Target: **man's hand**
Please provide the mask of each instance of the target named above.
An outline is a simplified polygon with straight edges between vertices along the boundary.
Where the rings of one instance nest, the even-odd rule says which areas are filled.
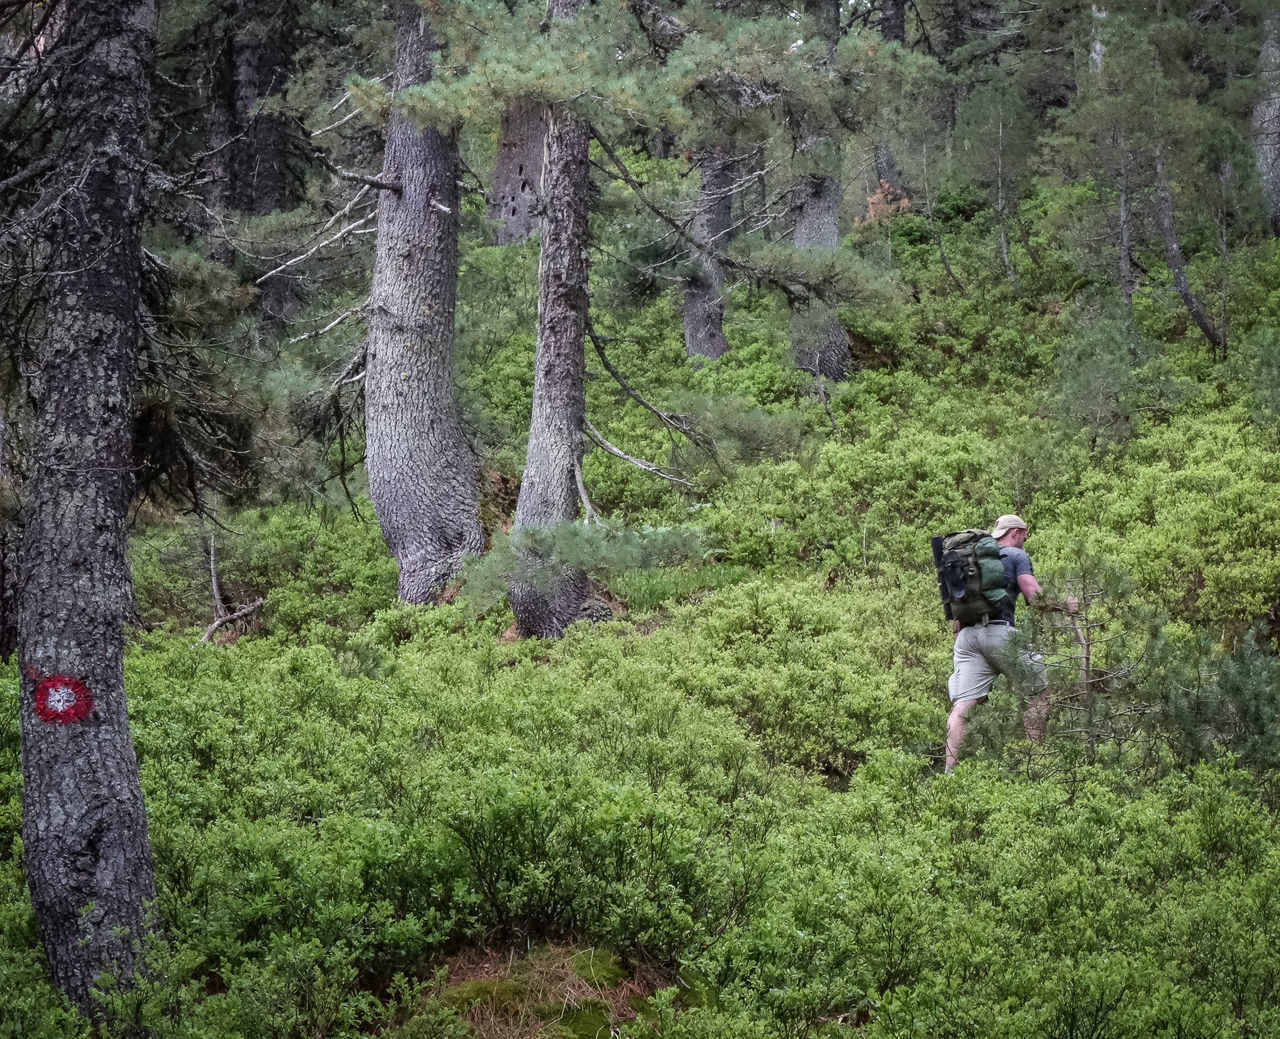
[[[1075,596],[1069,596],[1064,600],[1063,609],[1070,614],[1077,614],[1079,611],[1079,599]]]

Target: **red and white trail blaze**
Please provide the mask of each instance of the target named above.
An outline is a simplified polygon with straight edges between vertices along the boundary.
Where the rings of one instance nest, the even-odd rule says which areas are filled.
[[[58,674],[43,678],[36,686],[34,696],[34,706],[37,716],[46,723],[62,725],[81,720],[89,714],[93,706],[92,696],[86,685],[79,680]]]

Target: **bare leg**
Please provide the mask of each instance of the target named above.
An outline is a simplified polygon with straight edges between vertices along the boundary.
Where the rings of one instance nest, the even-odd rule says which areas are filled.
[[[1024,729],[1027,736],[1031,741],[1039,743],[1042,739],[1050,705],[1049,690],[1047,686],[1036,694],[1028,701],[1024,714]]]
[[[947,726],[945,765],[945,772],[950,773],[957,761],[959,750],[964,738],[966,726],[965,721],[968,712],[974,705],[985,701],[988,697],[984,696],[979,698],[966,699],[955,703],[949,716]]]

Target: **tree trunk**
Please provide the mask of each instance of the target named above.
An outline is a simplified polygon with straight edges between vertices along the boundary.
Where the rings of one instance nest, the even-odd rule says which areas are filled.
[[[798,367],[817,376],[838,380],[847,377],[851,363],[847,335],[833,305],[815,298],[798,308],[791,321],[793,353]],[[838,213],[840,188],[838,176],[818,174],[803,178],[795,190],[796,219],[793,241],[797,249],[833,249],[838,243]]]
[[[505,245],[525,239],[538,228],[538,188],[541,181],[546,124],[543,106],[531,102],[521,101],[512,104],[503,114],[499,135],[497,153],[488,196],[488,216],[497,223],[497,245]]]
[[[905,0],[882,0],[881,7],[881,21],[880,26],[882,38],[887,42],[895,42],[905,46],[906,40],[906,5]]]
[[[283,92],[291,71],[298,16],[296,0],[239,0],[235,35],[236,57],[236,111],[243,136],[236,144],[236,208],[251,215],[265,215],[290,207],[291,189],[288,162],[290,139],[288,119],[282,114],[255,110],[264,101]]]
[[[885,211],[892,213],[899,210],[909,197],[904,180],[888,141],[888,128],[882,126],[877,131],[877,138],[873,151],[877,188],[869,199],[865,217],[871,218]],[[881,5],[880,35],[884,41],[906,46],[905,0],[885,0]]]
[[[798,151],[820,169],[801,178],[794,189],[793,202],[795,213],[793,243],[797,249],[834,249],[838,244],[838,224],[841,193],[839,143],[834,139],[815,132],[802,139]],[[832,305],[813,298],[795,314],[791,323],[793,353],[797,366],[818,376],[838,380],[847,377],[851,364],[847,335]],[[839,34],[839,4],[830,0],[807,0],[805,11],[817,20],[828,51],[829,60],[833,58]]]
[[[584,342],[587,309],[589,174],[587,125],[566,109],[552,108],[549,112],[541,193],[545,203],[539,266],[539,299],[535,375],[529,443],[515,517],[514,534],[527,527],[545,527],[577,517],[579,498],[577,487],[582,458]],[[526,636],[557,637],[581,614],[588,587],[584,572],[550,565],[546,580],[536,584],[514,579],[509,584],[512,608],[519,628]],[[548,0],[548,14],[551,19],[570,18],[577,12],[581,0]],[[539,561],[530,559],[526,563],[536,568]]]
[[[1011,261],[1006,224],[1006,205],[1004,184],[1003,141],[1003,119],[1001,114],[998,130],[997,177],[997,209],[1002,260],[1007,277],[1016,296],[1021,296],[1022,292]]]
[[[225,207],[251,215],[265,215],[288,207],[292,199],[287,157],[290,149],[289,121],[281,114],[257,111],[263,101],[282,92],[291,72],[298,17],[296,0],[221,0],[221,31],[216,34],[217,51],[213,62],[209,116],[214,200]]]
[[[695,269],[686,282],[683,317],[686,350],[689,357],[719,358],[730,349],[723,331],[724,298],[723,291],[725,276],[722,263],[716,258],[727,246],[731,222],[735,159],[730,149],[708,149],[697,155],[696,163],[701,171],[696,213],[693,224],[693,239],[707,247],[694,258]]]
[[[282,93],[291,72],[298,21],[298,0],[221,0],[221,30],[217,35],[218,51],[212,64],[208,117],[211,151],[211,204],[215,212],[261,216],[290,208],[295,195],[289,165],[291,145],[290,119],[279,113],[258,110],[263,102]],[[292,319],[298,307],[297,295],[290,278],[272,278],[262,290],[259,309],[267,319],[281,323]],[[234,250],[216,227],[211,252],[217,261],[230,264]]]
[[[484,539],[478,517],[479,495],[474,457],[463,431],[454,390],[453,348],[457,276],[458,164],[455,140],[430,127],[422,131],[397,109],[388,121],[382,181],[401,184],[400,192],[386,190],[381,193],[375,265],[371,292],[366,367],[366,462],[372,500],[386,541],[400,568],[398,591],[403,600],[414,603],[430,602],[458,571],[465,555],[483,551]],[[431,79],[434,41],[425,13],[415,2],[399,2],[394,13],[397,29],[394,88],[397,92]]]
[[[1224,332],[1218,329],[1191,286],[1185,272],[1185,266],[1176,232],[1170,187],[1162,152],[1157,148],[1156,157],[1157,187],[1157,211],[1158,221],[1165,247],[1166,260],[1173,275],[1175,284],[1187,310],[1210,343],[1214,354],[1226,357],[1226,337]]]
[[[130,737],[122,674],[123,624],[133,607],[125,522],[132,489],[132,424],[138,348],[144,173],[155,28],[155,0],[66,0],[69,25],[58,50],[65,59],[54,109],[62,133],[61,180],[71,190],[50,231],[52,272],[45,285],[48,316],[28,384],[33,426],[23,545],[19,646],[25,866],[33,904],[54,980],[83,1010],[91,1011],[90,987],[98,974],[132,975],[155,889],[137,763]]]
[[[1125,156],[1120,173],[1118,202],[1119,206],[1119,266],[1122,294],[1127,308],[1132,309],[1132,301],[1137,287],[1132,258],[1132,215],[1130,211],[1129,188],[1129,170],[1128,151],[1124,150],[1122,141],[1122,151]]]
[[[1259,172],[1273,233],[1280,238],[1280,12],[1273,11],[1266,15],[1263,26],[1263,40],[1260,56],[1260,68],[1261,90],[1253,111],[1253,129],[1255,150]]]

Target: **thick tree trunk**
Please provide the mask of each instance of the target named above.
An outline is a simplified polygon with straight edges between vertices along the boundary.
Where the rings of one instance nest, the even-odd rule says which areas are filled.
[[[132,423],[137,360],[144,171],[155,33],[155,0],[66,0],[69,24],[59,52],[65,55],[55,112],[62,129],[62,183],[73,185],[50,233],[52,250],[45,329],[27,385],[34,418],[23,544],[19,647],[25,865],[34,908],[55,983],[88,1012],[92,980],[103,972],[131,976],[155,891],[137,764],[130,737],[122,674],[123,624],[131,609],[131,584],[125,517],[132,490]]]
[[[289,165],[289,122],[284,115],[254,110],[264,101],[283,92],[291,71],[298,13],[296,0],[239,0],[235,36],[236,58],[236,112],[243,136],[236,144],[236,208],[252,215],[266,215],[289,207],[291,200]]]
[[[453,354],[457,270],[458,166],[455,141],[434,129],[421,130],[398,110],[388,122],[382,181],[401,184],[401,190],[381,193],[375,267],[370,301],[366,386],[366,462],[372,499],[384,536],[400,567],[398,594],[407,602],[431,601],[458,571],[465,555],[483,551],[484,539],[478,517],[479,494],[474,457],[463,431],[455,396]],[[400,2],[395,9],[397,34],[394,88],[398,91],[430,80],[434,42],[425,14],[415,2]]]
[[[539,264],[539,299],[534,389],[529,441],[514,523],[516,537],[523,528],[548,526],[577,518],[582,454],[584,342],[587,309],[589,174],[587,125],[568,110],[554,108],[549,111],[541,194],[545,204]],[[510,583],[511,605],[519,628],[526,636],[559,637],[567,625],[580,617],[589,586],[584,572],[551,565],[538,584],[515,580]],[[581,0],[548,0],[548,17],[555,19],[573,17]],[[536,569],[539,561],[530,559],[525,563]]]
[[[730,349],[723,331],[724,300],[723,291],[725,277],[723,265],[716,257],[726,248],[731,224],[735,158],[728,149],[712,149],[701,152],[696,159],[701,175],[693,232],[694,239],[706,247],[694,259],[695,270],[686,282],[683,312],[684,335],[687,354],[691,357],[718,358]]]
[[[1271,229],[1276,236],[1280,236],[1280,12],[1272,11],[1265,17],[1259,67],[1261,90],[1253,111],[1253,128],[1255,152],[1264,195],[1269,210]]]
[[[1162,153],[1157,148],[1156,157],[1157,187],[1157,217],[1165,247],[1166,259],[1172,273],[1176,287],[1190,315],[1209,341],[1214,353],[1225,358],[1227,345],[1225,333],[1217,327],[1191,286],[1187,277],[1176,231],[1170,186]]]
[[[525,239],[538,228],[538,190],[541,180],[546,127],[545,112],[541,105],[522,101],[511,105],[503,114],[499,135],[497,154],[488,195],[488,215],[497,225],[497,244],[504,245]]]

